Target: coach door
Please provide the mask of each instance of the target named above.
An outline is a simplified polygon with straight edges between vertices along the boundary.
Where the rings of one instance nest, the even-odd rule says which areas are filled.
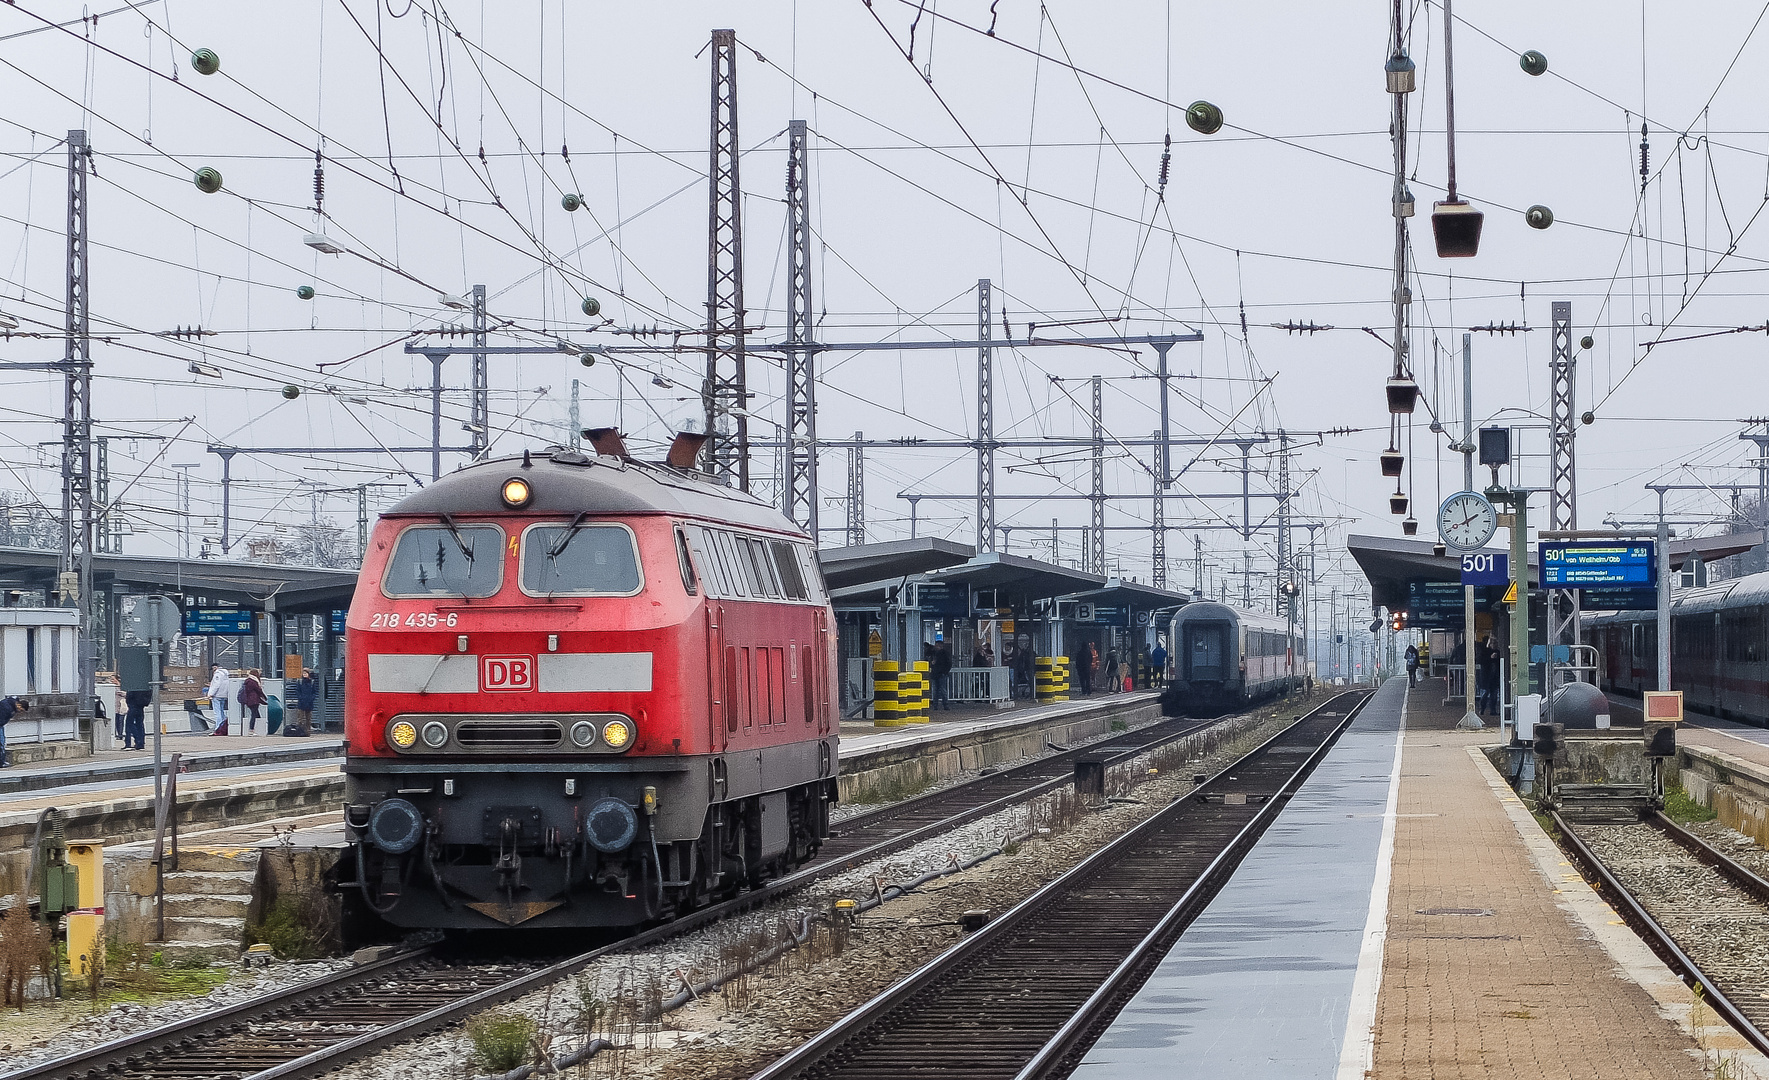
[[[1194,623],[1186,625],[1187,680],[1203,682],[1224,681],[1228,678],[1227,666],[1226,626],[1219,623]]]

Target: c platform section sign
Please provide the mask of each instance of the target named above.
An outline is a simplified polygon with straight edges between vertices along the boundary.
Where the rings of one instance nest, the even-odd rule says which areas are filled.
[[[1650,587],[1656,585],[1654,544],[1649,541],[1635,542],[1546,542],[1539,545],[1541,585],[1544,589],[1592,587]]]

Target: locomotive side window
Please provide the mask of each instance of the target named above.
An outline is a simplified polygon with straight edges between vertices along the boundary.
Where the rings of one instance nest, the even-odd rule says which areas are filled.
[[[821,569],[814,551],[809,545],[795,544],[793,548],[800,562],[803,579],[807,587],[807,599],[820,602],[826,598],[827,592],[822,579]]]
[[[679,568],[686,592],[692,595],[698,594],[699,590],[698,581],[690,555],[685,530],[678,526],[674,531]]]
[[[724,565],[727,581],[730,587],[727,595],[739,598],[753,596],[753,590],[749,581],[749,576],[744,567],[744,560],[739,557],[737,539],[729,533],[712,529],[709,534]]]
[[[642,586],[635,540],[627,527],[614,524],[586,525],[579,521],[568,525],[536,524],[524,532],[521,583],[524,592],[534,595],[634,595]]]
[[[418,525],[407,528],[399,536],[384,573],[381,591],[390,598],[450,597],[483,598],[496,594],[502,586],[504,533],[498,526],[487,524],[449,525]]]
[[[757,596],[771,598],[779,598],[781,594],[766,544],[762,541],[751,537],[740,537],[738,543],[748,557],[748,564],[758,588]]]
[[[709,595],[725,598],[732,595],[730,583],[711,532],[703,527],[692,526],[688,529],[689,543],[705,577]]]
[[[806,585],[792,545],[781,541],[773,541],[769,544],[785,597],[794,600],[807,600]]]

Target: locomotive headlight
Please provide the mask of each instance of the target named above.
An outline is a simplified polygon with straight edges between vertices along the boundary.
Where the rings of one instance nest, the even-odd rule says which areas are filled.
[[[415,745],[418,737],[417,728],[408,721],[400,720],[392,724],[388,731],[389,741],[396,747],[400,749],[408,749]]]
[[[625,748],[631,742],[633,731],[632,726],[626,720],[611,720],[602,727],[602,736],[606,745],[617,750]]]
[[[587,721],[579,721],[573,725],[570,731],[571,740],[578,748],[589,748],[595,740],[597,732],[594,725]]]
[[[446,726],[438,721],[432,721],[425,724],[422,733],[424,743],[432,749],[439,749],[443,747],[449,735]]]
[[[520,477],[511,477],[504,482],[501,489],[501,498],[506,505],[512,508],[520,508],[525,506],[531,501],[532,491],[528,482]]]

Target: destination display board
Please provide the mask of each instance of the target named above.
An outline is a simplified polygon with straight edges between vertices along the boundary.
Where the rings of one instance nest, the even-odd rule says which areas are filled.
[[[184,611],[182,632],[186,635],[218,635],[223,636],[250,635],[256,632],[256,613],[248,609],[225,608],[197,608]]]
[[[1657,607],[1657,590],[1652,588],[1601,587],[1597,588],[1584,588],[1580,590],[1581,608],[1588,611],[1609,610],[1649,610]]]
[[[1454,582],[1414,581],[1408,583],[1408,627],[1438,629],[1462,626],[1464,614],[1464,590],[1462,585]]]
[[[346,634],[348,611],[335,609],[330,612],[329,624],[331,634]]]
[[[1544,542],[1539,545],[1541,586],[1546,589],[1581,587],[1651,587],[1656,585],[1654,544],[1649,541],[1623,542]]]
[[[916,586],[917,608],[922,615],[951,618],[962,618],[971,614],[971,598],[969,586],[964,584],[938,583],[921,583]]]

